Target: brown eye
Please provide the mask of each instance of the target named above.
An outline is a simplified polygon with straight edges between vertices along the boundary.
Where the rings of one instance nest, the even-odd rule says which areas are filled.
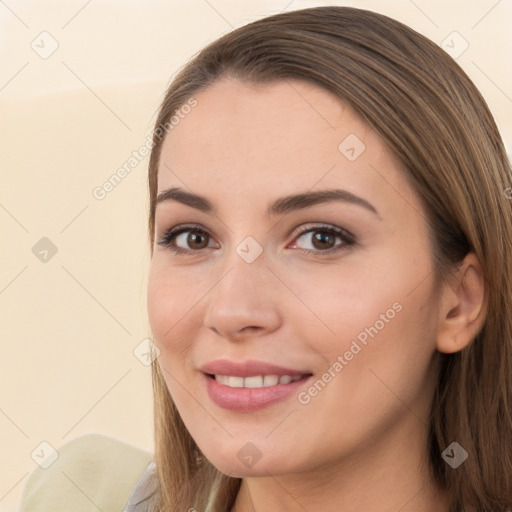
[[[202,229],[191,226],[186,227],[182,227],[169,230],[158,243],[161,246],[168,248],[177,253],[190,253],[199,251],[208,247],[215,247],[216,245],[210,245],[211,238],[209,234]]]
[[[208,246],[208,234],[202,234],[194,233],[193,231],[189,231],[182,234],[175,238],[177,240],[185,234],[188,233],[188,236],[185,237],[185,245],[187,245],[191,248],[196,249],[200,249],[204,248]]]
[[[355,244],[355,237],[345,230],[334,226],[318,226],[309,229],[305,229],[297,236],[296,240],[306,240],[306,242],[296,243],[293,246],[306,250],[306,253],[328,254],[335,251],[346,249]],[[340,242],[336,243],[337,239]]]
[[[312,242],[315,248],[322,250],[323,249],[327,249],[331,248],[335,242],[336,238],[334,235],[320,231],[319,233],[318,231],[313,234],[312,238]]]

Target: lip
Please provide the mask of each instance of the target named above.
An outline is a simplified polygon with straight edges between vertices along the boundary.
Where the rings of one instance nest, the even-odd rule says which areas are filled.
[[[282,401],[298,393],[299,389],[309,382],[313,376],[310,372],[291,369],[259,361],[248,361],[241,363],[237,363],[227,360],[216,360],[201,367],[202,377],[211,400],[220,407],[238,412],[252,412]],[[257,388],[233,388],[218,382],[213,378],[209,376],[214,374],[246,377],[262,375],[288,375],[292,377],[303,376],[303,378],[289,383]]]
[[[209,374],[225,375],[243,377],[247,377],[263,375],[276,375],[280,377],[286,375],[294,377],[313,373],[307,370],[302,371],[295,369],[286,368],[262,361],[252,360],[241,362],[236,362],[225,359],[219,359],[206,364],[199,369],[204,373]]]

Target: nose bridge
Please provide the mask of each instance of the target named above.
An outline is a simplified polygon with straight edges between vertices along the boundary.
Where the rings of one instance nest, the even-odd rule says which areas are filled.
[[[268,256],[263,247],[253,236],[247,236],[238,243],[233,245],[228,253],[223,256],[221,265],[223,269],[223,276],[216,287],[217,289],[216,294],[224,295],[227,292],[240,295],[245,296],[248,288],[252,288],[255,293],[251,295],[255,298],[257,294],[264,293],[266,288],[272,285],[268,277],[272,274],[268,268]]]
[[[236,336],[247,327],[258,329],[263,332],[275,330],[280,322],[280,315],[275,286],[275,277],[267,266],[268,262],[262,248],[254,239],[250,240],[245,239],[235,247],[225,259],[223,267],[222,276],[208,295],[208,305],[204,321],[206,326],[225,337]]]

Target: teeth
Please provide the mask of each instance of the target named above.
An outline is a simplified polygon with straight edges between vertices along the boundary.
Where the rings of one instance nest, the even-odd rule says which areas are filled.
[[[244,377],[230,376],[228,378],[228,386],[236,388],[244,387]]]
[[[250,376],[252,377],[247,377],[243,379],[242,379],[244,387],[253,388],[259,387],[263,387],[264,379],[263,377],[259,376]]]
[[[279,377],[275,375],[268,375],[263,377],[263,386],[267,387],[268,386],[277,385],[279,382]]]
[[[303,377],[301,376],[292,377],[288,375],[284,375],[280,377],[276,375],[254,376],[244,378],[236,376],[215,375],[215,380],[220,383],[235,388],[239,388],[243,387],[248,388],[256,388],[273,386],[279,384],[287,384],[298,380]]]
[[[215,378],[217,381],[218,382],[225,385],[228,385],[229,377],[227,376],[219,375],[215,375]]]

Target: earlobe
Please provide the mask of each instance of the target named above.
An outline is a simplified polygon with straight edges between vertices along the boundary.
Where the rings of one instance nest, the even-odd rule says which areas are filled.
[[[454,353],[460,351],[471,343],[483,327],[486,315],[486,287],[482,268],[475,254],[471,252],[465,258],[459,268],[454,282],[446,283],[443,288],[439,313],[439,319],[436,344],[439,351],[445,353]]]

